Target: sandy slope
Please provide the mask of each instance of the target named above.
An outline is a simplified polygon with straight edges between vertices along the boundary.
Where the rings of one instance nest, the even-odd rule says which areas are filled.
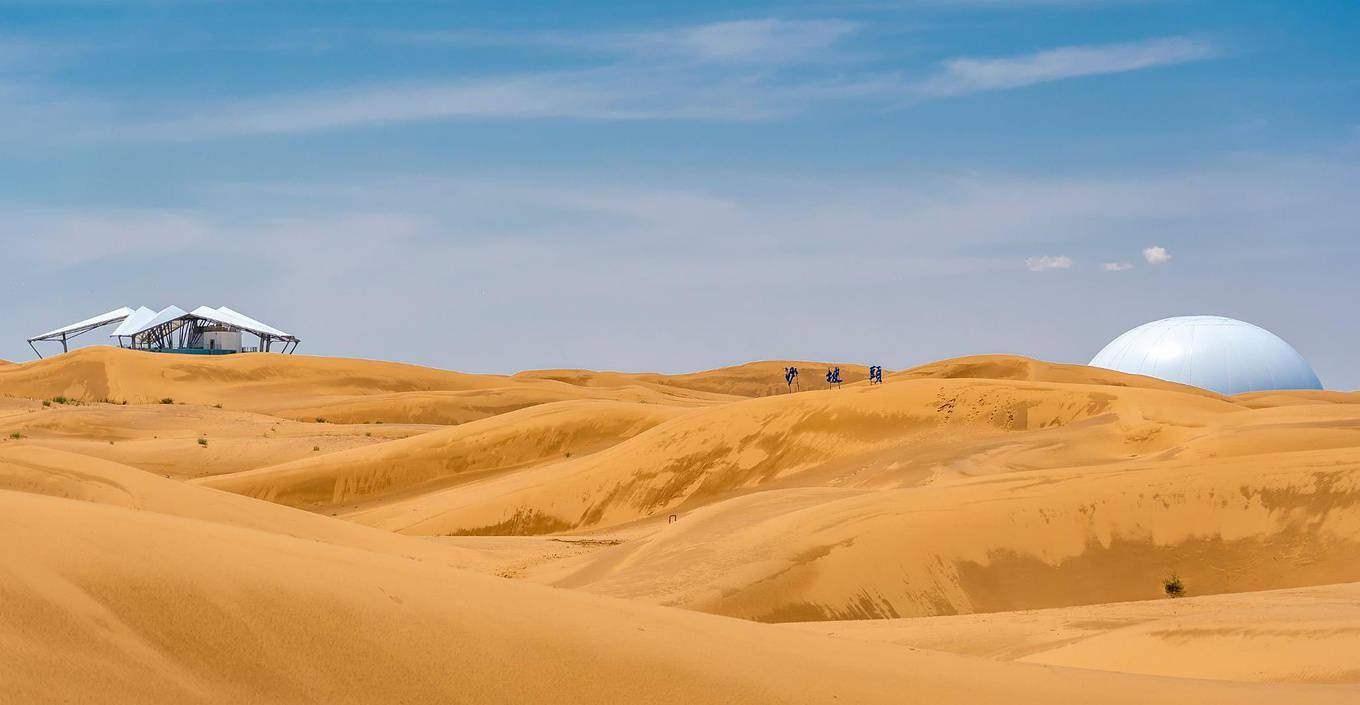
[[[351,448],[371,446],[441,428],[427,425],[345,425],[326,423],[301,423],[264,415],[183,404],[115,405],[101,403],[44,405],[34,400],[0,398],[0,443],[13,441],[12,434],[19,434],[25,444],[55,448],[114,461],[171,477],[196,477],[241,471]]]
[[[400,516],[402,530],[430,534],[480,532],[496,526],[498,533],[540,533],[544,531],[616,526],[636,520],[689,510],[756,489],[781,486],[896,487],[916,485],[941,475],[973,475],[1034,467],[1111,462],[1162,451],[1194,434],[1214,418],[1243,410],[1219,398],[1153,389],[966,379],[907,379],[878,386],[854,385],[843,389],[755,399],[701,409],[657,427],[599,453],[466,484],[453,492],[435,492],[404,500],[354,519],[390,527],[389,517]]]
[[[1354,689],[1181,681],[993,662],[954,655],[791,633],[771,634],[771,627],[609,601],[461,572],[437,564],[148,512],[0,491],[0,533],[25,538],[9,551],[0,586],[6,609],[0,613],[0,691],[20,702],[93,701],[112,703],[263,702],[558,702],[900,702],[907,696],[937,703],[1046,703],[1089,699],[1094,692],[1107,704],[1189,699],[1224,703],[1342,703],[1357,697]]]
[[[293,537],[456,564],[477,563],[480,555],[454,546],[407,540],[392,534],[269,503],[260,502],[228,493],[196,487],[124,465],[64,451],[18,444],[0,446],[0,490],[61,498],[86,503],[107,505]]]
[[[970,654],[995,659],[1137,673],[1226,680],[1360,683],[1360,665],[1354,655],[1360,651],[1360,582],[1285,590],[1108,604],[1021,612],[908,619],[802,623],[793,626],[803,630],[846,638]]]
[[[177,402],[256,412],[311,422],[318,417],[341,423],[460,423],[552,401],[587,398],[684,405],[717,403],[732,400],[731,396],[644,383],[593,389],[545,379],[518,380],[499,375],[474,375],[379,361],[272,354],[221,356],[175,356],[105,347],[88,347],[67,354],[0,369],[0,387],[7,396],[47,399],[60,395],[85,401],[155,403],[167,397]]]
[[[1193,595],[1360,580],[1360,455],[1347,451],[1306,451],[1155,467],[1031,471],[923,488],[891,490],[812,488],[757,493],[694,512],[648,538],[610,549],[569,577],[550,576],[559,585],[749,618],[774,621],[909,616],[995,611],[1156,598],[1163,578],[1179,573]]]
[[[849,384],[864,381],[868,376],[868,366],[849,364],[800,361],[761,361],[693,373],[670,375],[643,373],[600,372],[587,370],[536,370],[514,374],[515,379],[549,379],[587,387],[615,387],[644,383],[717,394],[756,397],[827,388],[825,373],[833,367],[840,367],[842,383]],[[793,386],[784,382],[784,370],[792,366],[800,370]]]
[[[668,420],[685,415],[690,410],[680,407],[607,401],[585,400],[544,404],[402,440],[219,477],[204,481],[208,486],[319,511],[352,510],[362,503],[372,503],[391,496],[412,496],[463,484],[474,478],[485,478],[593,452],[616,444]]]

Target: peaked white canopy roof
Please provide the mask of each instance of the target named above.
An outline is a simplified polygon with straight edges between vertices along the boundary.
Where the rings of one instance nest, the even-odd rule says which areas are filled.
[[[288,340],[297,340],[296,336],[290,334],[268,325],[255,319],[235,311],[225,306],[217,308],[218,313],[230,320],[238,321],[239,326],[255,332],[261,332]]]
[[[201,306],[193,311],[190,315],[260,335],[274,337],[290,341],[297,340],[294,336],[226,307],[212,308]]]
[[[124,335],[131,336],[135,336],[157,327],[173,322],[186,316],[187,312],[180,308],[172,305],[163,309],[137,327],[131,329],[124,333]]]
[[[136,330],[156,316],[157,312],[144,306],[139,308],[125,319],[110,335],[110,337],[123,337],[130,336],[132,331]]]
[[[130,307],[122,307],[112,311],[62,327],[28,339],[30,343],[40,341],[59,339],[63,337],[71,337],[102,326],[123,321],[135,313]]]

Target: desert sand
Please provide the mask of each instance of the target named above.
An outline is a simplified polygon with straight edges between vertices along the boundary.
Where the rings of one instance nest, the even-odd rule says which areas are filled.
[[[999,355],[957,359],[887,374],[876,386],[858,364],[769,361],[680,375],[542,369],[509,376],[458,373],[377,361],[270,354],[195,358],[95,347],[35,362],[0,365],[0,701],[101,703],[1360,703],[1360,394],[1284,392],[1232,396],[1096,369]],[[820,376],[829,364],[840,364],[846,384],[829,390]],[[794,363],[804,371],[799,389],[787,389],[781,372]],[[1178,578],[1184,596],[1169,597],[1163,581]]]

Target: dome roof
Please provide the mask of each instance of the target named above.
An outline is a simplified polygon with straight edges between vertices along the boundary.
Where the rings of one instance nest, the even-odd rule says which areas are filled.
[[[1321,383],[1304,358],[1284,340],[1264,329],[1245,322],[1218,316],[1184,316],[1154,321],[1128,331],[1111,342],[1092,359],[1091,366],[1153,377],[1212,390],[1227,395],[1256,391],[1283,389],[1322,389]]]

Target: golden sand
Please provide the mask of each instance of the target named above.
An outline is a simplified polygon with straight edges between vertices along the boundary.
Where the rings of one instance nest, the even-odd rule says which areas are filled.
[[[1117,372],[996,355],[949,360],[865,382],[866,368],[842,364],[843,388],[826,390],[823,363],[768,361],[681,376],[554,369],[506,376],[465,374],[373,361],[259,354],[199,359],[93,347],[0,370],[0,664],[0,702],[219,703],[645,702],[1360,703],[1360,394],[1289,392],[1228,396]],[[787,393],[782,368],[802,367],[802,392]],[[1175,576],[1186,596],[1168,598],[1162,582]]]

